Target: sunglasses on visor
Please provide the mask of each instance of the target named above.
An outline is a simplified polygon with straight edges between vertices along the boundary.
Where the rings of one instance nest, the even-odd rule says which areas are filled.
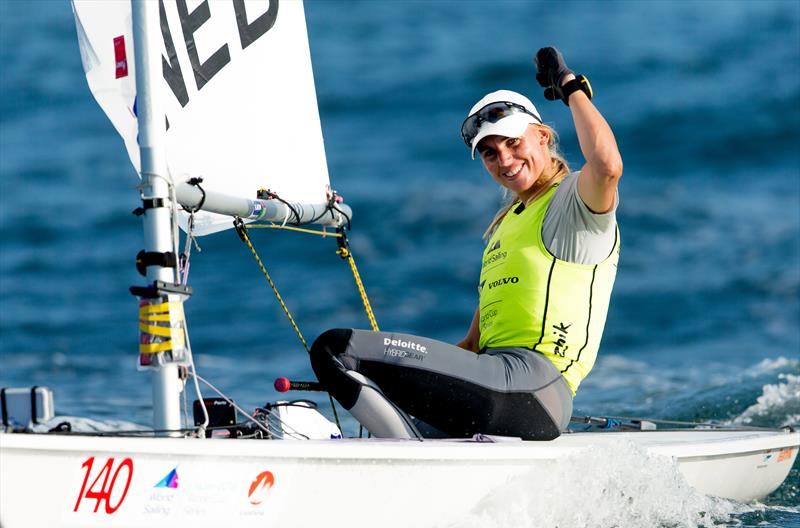
[[[484,122],[495,123],[507,116],[519,113],[524,113],[533,117],[537,122],[541,124],[541,120],[521,105],[509,102],[495,102],[487,105],[465,119],[461,128],[461,136],[467,146],[471,146],[471,142],[476,136],[480,128]]]

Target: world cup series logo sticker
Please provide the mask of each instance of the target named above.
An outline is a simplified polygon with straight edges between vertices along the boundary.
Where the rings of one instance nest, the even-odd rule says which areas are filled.
[[[269,471],[264,471],[257,476],[250,485],[248,496],[249,501],[253,505],[259,505],[265,500],[274,484],[274,475]]]

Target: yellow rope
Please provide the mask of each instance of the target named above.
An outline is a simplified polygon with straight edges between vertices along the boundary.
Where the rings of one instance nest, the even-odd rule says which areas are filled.
[[[248,246],[257,262],[259,267],[266,278],[276,297],[279,303],[296,333],[307,353],[311,353],[308,345],[295,321],[279,293],[257,252],[249,238],[247,231],[248,227],[254,227],[241,224],[241,229],[237,229],[242,239]],[[337,428],[342,432],[342,429],[334,401],[331,394],[328,391],[329,400]],[[288,228],[294,230],[299,230],[296,228]],[[311,232],[311,230],[301,230]]]
[[[377,323],[362,281],[351,252],[346,247],[342,247],[337,250],[337,254],[348,261],[368,318],[373,331],[380,331]],[[242,227],[246,229],[278,229],[287,230],[317,235],[324,237],[335,237],[342,238],[344,234],[338,233],[332,233],[325,231],[314,230],[274,224],[250,224]],[[249,236],[247,242],[253,252],[270,284],[275,292],[278,299],[294,327],[299,336],[300,333],[293,321],[291,316],[282,301],[263,266],[249,241]]]
[[[342,247],[337,250],[337,253],[343,258],[347,259],[352,272],[365,309],[366,314],[370,322],[371,327],[373,331],[378,332],[379,328],[364,287],[351,252],[346,248]]]
[[[250,224],[246,226],[249,229],[257,228],[262,229],[280,229],[318,235],[324,237],[342,237],[342,235],[338,233],[300,228],[289,226],[285,226],[273,224]]]
[[[247,229],[250,227],[244,226],[246,228],[239,230],[243,241],[247,244],[256,260],[259,267],[266,278],[278,301],[306,351],[310,353],[308,345],[290,312],[284,302],[271,278],[247,234]]]
[[[310,353],[309,347],[289,310],[285,304],[269,274],[247,234],[247,229],[258,228],[282,229],[318,235],[343,238],[343,234],[326,232],[272,224],[266,224],[246,225],[242,224],[238,230],[242,239],[249,247],[258,265],[268,282],[285,314],[303,345],[306,351]],[[373,331],[380,331],[352,254],[347,247],[340,247],[336,253],[348,261],[368,318]],[[329,392],[329,398],[337,427],[341,430],[338,414],[332,398]],[[344,244],[346,245],[346,238]]]

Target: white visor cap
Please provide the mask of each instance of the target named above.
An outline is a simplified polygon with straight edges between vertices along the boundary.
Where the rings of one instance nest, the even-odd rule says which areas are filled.
[[[517,138],[523,135],[529,124],[543,124],[539,112],[531,101],[520,93],[508,90],[500,90],[490,93],[481,98],[469,111],[468,118],[483,108],[493,103],[502,102],[510,102],[524,107],[531,115],[524,113],[518,113],[507,116],[494,123],[486,121],[482,123],[478,132],[471,143],[471,157],[475,160],[475,151],[478,144],[483,138],[492,135]]]

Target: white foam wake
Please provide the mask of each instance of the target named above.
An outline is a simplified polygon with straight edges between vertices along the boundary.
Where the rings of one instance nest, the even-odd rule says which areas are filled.
[[[800,424],[800,375],[781,373],[778,377],[778,383],[763,385],[762,394],[757,398],[756,403],[750,406],[739,415],[731,420],[731,424],[739,424],[746,425],[761,422],[778,423],[782,426]]]
[[[585,528],[602,527],[632,528],[665,526],[678,527],[713,526],[717,523],[730,520],[731,516],[751,510],[747,506],[730,501],[703,495],[689,486],[670,458],[648,454],[630,442],[622,445],[592,449],[554,463],[551,470],[537,474],[531,473],[514,478],[482,499],[467,517],[448,527],[453,528],[507,528],[530,527]]]

